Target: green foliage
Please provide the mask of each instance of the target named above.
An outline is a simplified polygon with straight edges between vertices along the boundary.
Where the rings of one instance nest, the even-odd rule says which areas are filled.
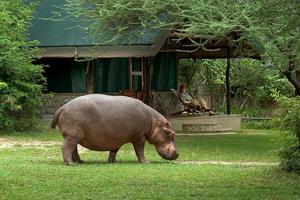
[[[246,121],[242,122],[242,128],[249,129],[271,129],[275,127],[274,122],[271,120],[248,120],[250,121]]]
[[[201,69],[201,62],[199,62],[189,59],[185,59],[181,61],[180,60],[179,67],[179,75],[178,73],[180,83],[186,84],[188,87],[190,91],[195,91],[197,86],[197,82],[200,81],[201,81],[197,75],[198,74],[200,69]]]
[[[293,96],[293,90],[291,85],[286,78],[283,77],[275,67],[262,65],[260,61],[249,59],[236,59],[231,61],[231,75],[232,97],[232,107],[233,113],[237,113],[246,116],[267,116],[273,113],[266,111],[276,104],[274,97],[272,95],[275,90],[284,95],[289,96]],[[193,92],[199,85],[204,87],[214,94],[217,99],[217,110],[220,112],[225,112],[226,107],[223,103],[223,100],[226,94],[225,78],[226,64],[226,60],[202,60],[192,64],[192,61],[186,60],[180,60],[180,75],[192,74],[192,72],[195,72],[193,77],[190,82],[191,87]],[[188,75],[184,77],[189,77]]]
[[[280,165],[280,168],[288,172],[294,172],[300,174],[300,146],[298,145],[292,145],[282,149],[279,153],[281,160],[279,167]]]
[[[297,140],[297,144],[299,144],[300,146],[300,97],[289,98],[282,96],[281,96],[277,98],[278,103],[279,101],[279,106],[280,122],[281,128],[286,131],[293,135]]]
[[[28,23],[32,16],[33,4],[26,5],[22,0],[2,0],[0,3],[0,45],[1,49],[0,56],[0,129],[21,129],[30,127],[32,119],[38,114],[38,107],[40,103],[43,79],[41,66],[35,65],[32,64],[33,58],[38,55],[38,49],[29,47],[37,43],[35,42],[28,42],[26,36],[26,31],[29,24]]]
[[[277,99],[279,103],[280,125],[283,130],[288,133],[289,141],[284,149],[282,149],[280,153],[281,163],[280,165],[282,169],[291,172],[295,172],[300,173],[300,97],[288,98],[280,95]]]
[[[240,106],[232,104],[231,107],[232,113],[239,114],[243,116],[252,117],[268,116],[268,114],[270,114],[267,109],[263,109],[257,106],[252,105],[250,106],[245,106],[242,108],[240,108]],[[226,104],[218,104],[216,107],[216,111],[222,113],[226,113]]]
[[[300,54],[298,53],[300,48],[300,32],[299,28],[300,14],[299,16],[300,5],[298,0],[261,0],[257,1],[249,0],[238,1],[226,0],[219,1],[211,0],[192,0],[188,1],[180,0],[146,0],[142,1],[130,0],[102,1],[76,0],[67,0],[67,3],[62,10],[78,20],[89,21],[91,25],[85,30],[96,38],[105,38],[107,42],[124,39],[124,36],[134,38],[144,34],[144,29],[166,29],[181,33],[185,33],[187,36],[196,35],[201,35],[206,39],[198,41],[193,41],[193,44],[202,48],[211,40],[228,39],[231,46],[237,47],[242,53],[244,46],[239,44],[246,42],[250,42],[259,52],[265,52],[264,59],[266,62],[274,64],[279,71],[290,81],[295,88],[298,95],[300,95]],[[109,28],[109,35],[103,35],[103,27]],[[265,98],[263,94],[260,98]]]
[[[256,91],[256,95],[255,96],[257,100],[263,103],[274,102],[275,98],[274,100],[273,94],[275,90],[276,91],[283,95],[291,97],[294,93],[293,89],[291,85],[286,78],[285,78],[280,74],[270,70],[267,70],[263,73],[261,73],[263,77],[260,78],[262,78],[262,82],[258,86],[258,88],[254,91]]]

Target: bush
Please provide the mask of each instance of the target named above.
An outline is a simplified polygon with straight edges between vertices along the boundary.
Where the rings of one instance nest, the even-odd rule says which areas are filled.
[[[235,105],[234,102],[231,105],[231,113],[235,114],[239,114],[243,116],[244,117],[267,117],[272,116],[273,112],[269,107],[262,107],[259,105],[248,105],[241,108],[240,107],[240,106]],[[227,110],[225,102],[224,104],[218,104],[215,109],[216,109],[217,112],[222,113],[226,113]]]
[[[300,97],[289,98],[280,96],[276,98],[279,104],[279,125],[284,131],[288,133],[289,139],[286,147],[281,150],[279,154],[281,160],[280,165],[281,169],[289,172],[293,172],[300,173]]]
[[[39,52],[36,48],[31,48],[37,43],[27,41],[26,32],[29,24],[28,20],[32,19],[33,4],[26,4],[21,0],[1,0],[0,3],[0,44],[1,48],[0,55],[0,130],[14,129],[21,130],[31,127],[33,120],[39,115],[39,106],[41,101],[43,84],[44,80],[42,74],[42,67],[37,65],[33,65],[32,62]]]
[[[288,146],[280,151],[279,154],[279,155],[281,159],[280,166],[279,164],[280,168],[288,172],[295,172],[299,174],[300,174],[300,146],[298,145],[291,145],[293,146]]]
[[[243,121],[242,124],[242,128],[251,129],[271,129],[275,127],[273,120],[261,120],[257,121],[254,120],[250,121]]]

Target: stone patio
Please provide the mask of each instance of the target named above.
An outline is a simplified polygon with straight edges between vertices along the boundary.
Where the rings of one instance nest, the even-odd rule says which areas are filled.
[[[172,128],[176,133],[178,135],[184,135],[188,136],[199,135],[204,135],[211,134],[209,135],[224,134],[234,134],[241,130],[241,115],[222,115],[208,116],[200,115],[196,116],[190,115],[179,115],[181,116],[169,117],[168,120],[170,121]]]

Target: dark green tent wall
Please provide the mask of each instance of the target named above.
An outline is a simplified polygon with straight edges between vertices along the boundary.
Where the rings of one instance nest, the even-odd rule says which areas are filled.
[[[94,92],[97,93],[118,92],[121,90],[127,90],[129,87],[129,80],[128,76],[129,72],[129,67],[128,58],[113,58],[109,59],[98,59],[91,61],[94,66]]]
[[[47,59],[41,59],[38,63],[44,65],[44,75],[47,80],[47,92],[64,93],[86,93],[86,62],[77,62],[72,59],[65,59],[49,58]]]
[[[47,79],[47,92],[64,93],[86,93],[87,89],[87,77],[86,73],[87,67],[87,62],[78,62],[73,59],[52,58],[50,59],[43,59],[39,62],[45,65],[45,76]],[[94,69],[94,93],[117,93],[122,90],[129,90],[129,62],[128,58],[105,58],[103,59],[95,59],[90,62]],[[176,53],[159,53],[154,59],[151,66],[151,90],[158,91],[168,91],[172,88],[177,88],[177,64]],[[141,91],[141,76],[133,76],[133,89],[137,91]],[[132,58],[133,71],[141,71],[141,58]]]
[[[72,87],[72,92],[77,93],[83,93],[87,91],[86,76],[86,62],[71,62],[71,68],[70,66]]]
[[[177,88],[177,58],[176,53],[172,52],[169,52],[165,53],[158,53],[154,59],[153,68],[151,76],[151,86],[152,90],[159,91],[169,91],[173,88]]]

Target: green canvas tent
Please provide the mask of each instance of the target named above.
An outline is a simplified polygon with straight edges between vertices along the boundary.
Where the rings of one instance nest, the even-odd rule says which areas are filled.
[[[84,92],[92,92],[107,93],[118,92],[121,90],[138,90],[143,91],[147,88],[152,90],[165,91],[171,88],[176,88],[177,65],[176,58],[176,53],[159,53],[159,57],[155,57],[169,35],[169,31],[157,30],[145,30],[143,35],[139,38],[133,37],[129,37],[122,40],[116,41],[108,45],[96,45],[102,41],[96,41],[81,28],[87,25],[72,19],[54,20],[49,20],[53,15],[65,1],[63,0],[41,0],[37,8],[35,17],[29,30],[29,38],[40,42],[38,46],[44,50],[38,62],[45,65],[45,75],[47,79],[48,87],[48,91],[53,92],[65,93]],[[77,62],[76,58],[85,58],[90,57],[96,58],[88,63],[87,61]],[[153,68],[155,73],[150,74],[150,68]],[[159,71],[158,67],[164,69]]]

